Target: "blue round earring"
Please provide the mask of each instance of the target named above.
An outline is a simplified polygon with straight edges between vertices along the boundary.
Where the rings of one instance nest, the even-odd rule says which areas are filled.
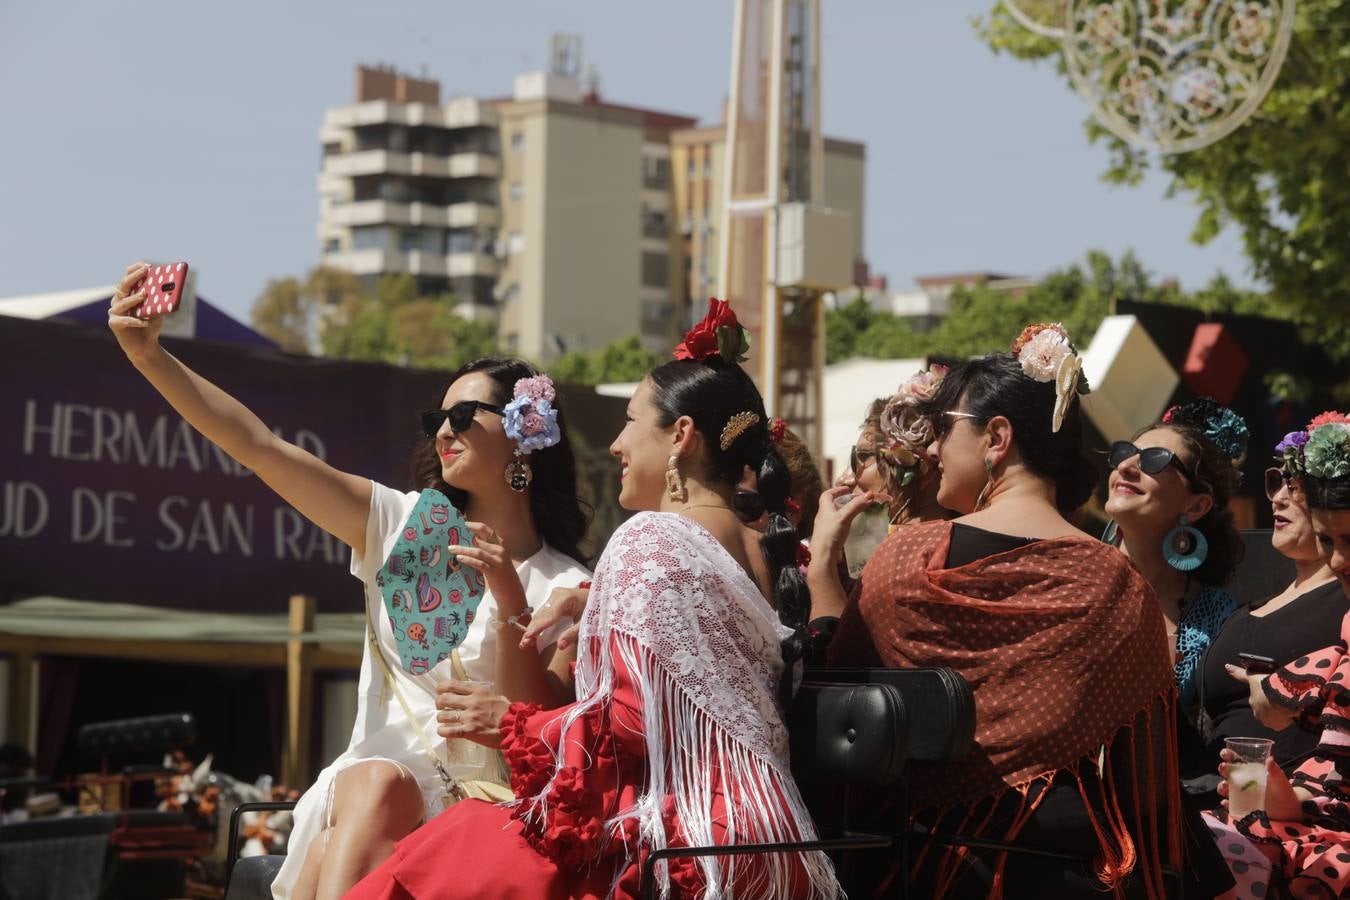
[[[1164,556],[1169,565],[1180,571],[1189,572],[1198,568],[1207,557],[1208,543],[1202,532],[1192,526],[1183,515],[1178,526],[1170,531],[1165,537],[1163,543]]]

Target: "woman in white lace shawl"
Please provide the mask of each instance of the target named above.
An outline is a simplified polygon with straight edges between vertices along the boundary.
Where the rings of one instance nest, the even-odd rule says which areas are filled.
[[[677,360],[650,372],[629,403],[627,424],[610,449],[622,462],[620,505],[640,512],[615,532],[599,563],[579,636],[576,703],[553,710],[513,704],[494,733],[466,735],[504,750],[518,802],[508,806],[465,800],[400,843],[389,861],[356,886],[349,898],[632,897],[639,893],[639,867],[648,851],[664,847],[811,839],[814,828],[789,771],[786,730],[776,699],[783,668],[780,646],[809,604],[795,563],[796,533],[782,514],[790,477],[771,444],[762,399],[738,363],[744,333],[724,304],[717,303],[676,352]],[[835,898],[834,872],[822,854],[676,860],[657,869],[661,893],[712,898]],[[742,526],[728,501],[745,464],[755,467],[771,518],[764,538]]]

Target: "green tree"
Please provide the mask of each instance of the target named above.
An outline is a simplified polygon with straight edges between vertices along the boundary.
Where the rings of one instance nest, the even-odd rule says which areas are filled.
[[[1239,230],[1255,276],[1272,286],[1268,298],[1252,294],[1238,301],[1222,284],[1205,293],[1202,303],[1235,303],[1244,311],[1281,309],[1290,317],[1307,324],[1341,356],[1350,356],[1350,205],[1350,81],[1349,0],[1300,0],[1287,58],[1273,88],[1250,120],[1224,139],[1196,151],[1159,157],[1128,145],[1090,118],[1086,126],[1090,142],[1106,141],[1111,159],[1103,178],[1116,183],[1136,184],[1153,164],[1172,176],[1168,195],[1189,194],[1200,209],[1191,239],[1204,245],[1230,224]],[[1061,76],[1067,77],[1057,43],[1021,28],[997,2],[988,15],[974,21],[979,35],[994,51],[1030,61],[1054,60]]]
[[[287,277],[268,281],[263,291],[255,301],[251,311],[251,320],[254,328],[280,345],[283,350],[299,353],[308,352],[313,315],[313,306],[297,278]]]
[[[559,382],[578,384],[623,383],[640,381],[651,369],[662,363],[665,359],[645,349],[636,335],[617,340],[597,351],[573,351],[561,356],[548,366],[549,373]]]

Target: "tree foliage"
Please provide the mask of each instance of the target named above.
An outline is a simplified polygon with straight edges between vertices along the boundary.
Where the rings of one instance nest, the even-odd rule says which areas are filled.
[[[1189,194],[1201,211],[1192,231],[1192,240],[1204,245],[1230,224],[1239,230],[1255,277],[1271,286],[1270,300],[1332,345],[1327,348],[1337,355],[1350,358],[1350,184],[1350,35],[1350,0],[1299,0],[1289,52],[1272,90],[1249,121],[1219,142],[1189,153],[1161,156],[1130,146],[1090,118],[1085,125],[1090,142],[1106,141],[1111,160],[1103,178],[1114,183],[1135,184],[1154,165],[1171,176],[1169,195]],[[978,34],[994,51],[1030,61],[1054,60],[1061,76],[1068,79],[1057,42],[1025,30],[996,2],[989,14],[974,21]],[[1223,304],[1223,286],[1208,300]]]
[[[599,350],[590,352],[576,351],[563,354],[547,368],[556,381],[575,384],[625,383],[640,381],[648,371],[666,360],[643,347],[636,335],[620,339]]]
[[[290,278],[270,281],[253,307],[253,324],[287,350],[301,353],[316,348],[325,356],[433,368],[453,369],[475,358],[497,351],[496,327],[493,322],[467,320],[454,313],[454,296],[421,297],[411,275],[385,276],[371,293],[364,290],[357,276],[341,270],[320,268],[313,270],[303,282]]]

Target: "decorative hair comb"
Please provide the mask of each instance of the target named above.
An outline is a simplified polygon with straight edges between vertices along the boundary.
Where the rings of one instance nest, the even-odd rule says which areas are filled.
[[[760,416],[754,412],[744,411],[734,415],[727,421],[720,435],[720,450],[725,451],[746,431],[761,421]]]

